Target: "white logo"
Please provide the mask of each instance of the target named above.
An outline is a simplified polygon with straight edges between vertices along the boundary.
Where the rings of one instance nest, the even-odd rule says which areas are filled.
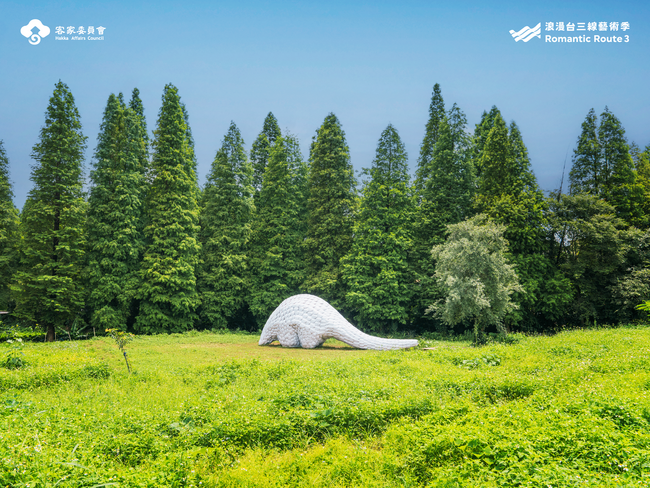
[[[29,44],[36,45],[40,43],[42,37],[45,37],[50,34],[50,28],[44,25],[40,20],[36,19],[32,19],[27,25],[22,27],[20,31],[24,37],[29,38]],[[34,27],[38,27],[38,34],[33,34],[32,31]]]
[[[532,28],[526,26],[518,32],[511,30],[509,31],[512,36],[516,42],[522,40],[527,43],[530,40],[535,37],[541,37],[541,22]]]

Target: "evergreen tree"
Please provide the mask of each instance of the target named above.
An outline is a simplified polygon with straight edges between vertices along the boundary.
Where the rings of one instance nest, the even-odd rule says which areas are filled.
[[[598,139],[601,149],[601,153],[603,180],[603,195],[606,199],[610,200],[614,198],[617,190],[623,186],[633,183],[634,179],[633,168],[634,170],[633,161],[629,152],[629,148],[625,136],[625,132],[619,120],[606,107],[604,112],[601,115],[601,122],[598,128]]]
[[[101,330],[110,329],[126,330],[133,311],[133,301],[139,288],[139,270],[144,244],[142,230],[142,205],[145,191],[146,149],[141,123],[143,119],[131,108],[124,108],[117,96],[110,94],[106,107],[95,153],[94,169],[91,173],[92,188],[90,194],[87,226],[89,295],[88,302],[91,309],[91,324]]]
[[[427,180],[430,176],[428,171],[434,152],[435,145],[439,137],[441,120],[445,117],[444,101],[441,94],[440,85],[436,83],[434,86],[432,97],[429,109],[429,118],[426,126],[424,138],[420,148],[420,152],[416,174],[415,188],[418,193],[423,190]]]
[[[613,312],[612,323],[626,324],[643,319],[644,315],[638,307],[650,294],[650,233],[647,229],[641,230],[634,227],[628,227],[621,235],[623,242],[623,246],[630,250],[625,255],[625,263],[619,270],[620,274],[616,278],[616,282],[610,287],[611,295],[608,305]]]
[[[493,199],[503,194],[519,194],[522,190],[521,186],[520,171],[514,157],[511,144],[509,138],[508,129],[500,114],[497,114],[493,122],[493,126],[489,132],[479,160],[479,165],[482,169],[482,173],[478,183],[478,198],[482,201]]]
[[[625,132],[620,122],[606,107],[599,125],[594,110],[591,109],[582,125],[583,130],[579,138],[577,147],[574,151],[573,165],[570,174],[571,194],[588,193],[603,198],[615,207],[617,215],[632,225],[643,225],[644,219],[643,205],[644,197],[643,187],[636,180],[633,160],[625,136]]]
[[[310,162],[308,182],[308,222],[307,237],[305,241],[307,261],[307,277],[304,288],[326,300],[339,309],[344,305],[345,293],[340,277],[340,259],[349,252],[353,237],[352,229],[356,203],[356,184],[344,132],[337,117],[332,112],[326,118],[314,137],[310,149]]]
[[[304,251],[302,246],[306,229],[304,187],[304,164],[297,139],[290,135],[278,137],[271,149],[256,207],[251,248],[251,282],[249,303],[258,325],[262,327],[274,309],[285,299],[299,292],[305,277]]]
[[[636,173],[636,179],[645,189],[650,189],[650,144],[645,147],[644,151],[641,151],[639,147],[634,142],[630,146],[630,154],[632,157],[634,165],[634,170]]]
[[[620,122],[606,107],[601,117],[601,123],[598,129],[598,137],[602,150],[603,171],[606,177],[605,182],[605,190],[603,195],[616,209],[616,214],[630,225],[643,226],[644,220],[643,208],[644,194],[643,187],[637,181],[634,164],[625,135],[625,131]]]
[[[646,146],[643,152],[633,143],[631,150],[631,154],[633,155],[634,167],[639,181],[646,189],[650,189],[650,143]]]
[[[449,114],[450,124],[447,117],[443,118],[440,125],[439,136],[428,171],[429,177],[425,184],[420,205],[417,210],[414,229],[416,236],[414,254],[414,266],[416,278],[414,283],[415,307],[412,313],[417,323],[428,328],[433,316],[424,314],[426,309],[437,298],[440,290],[433,278],[435,270],[435,263],[431,255],[431,248],[444,242],[447,225],[461,222],[472,214],[472,201],[475,185],[474,167],[469,156],[469,142],[465,131],[466,121],[464,114],[454,105]]]
[[[642,229],[647,229],[650,225],[650,143],[643,152],[633,143],[630,152],[633,158],[635,170],[635,180],[641,194],[640,201],[641,201],[640,208],[641,218],[634,225]]]
[[[9,162],[4,147],[3,141],[0,139],[0,311],[7,311],[13,308],[9,290],[9,285],[13,276],[17,269],[18,261],[18,247],[19,241],[18,226],[19,222],[18,217],[18,212],[13,203],[13,196],[12,186],[9,177]]]
[[[545,213],[547,205],[531,169],[527,151],[518,128],[513,121],[509,130],[498,112],[487,137],[478,163],[482,170],[475,202],[475,208],[500,224],[506,225],[504,236],[509,241],[510,258],[517,270],[523,289],[514,294],[514,300],[520,306],[513,310],[506,323],[528,330],[541,330],[562,316],[571,299],[571,292],[569,283],[554,265],[547,253],[549,249],[546,232],[547,222]]]
[[[527,150],[522,138],[521,133],[516,123],[512,121],[509,127],[509,140],[512,153],[511,153],[516,170],[519,176],[517,184],[517,192],[540,193],[536,178],[531,168]]]
[[[364,182],[360,207],[354,227],[354,240],[350,252],[341,261],[342,275],[347,287],[346,303],[353,312],[359,326],[369,331],[396,330],[398,326],[407,324],[409,304],[412,294],[412,272],[409,265],[409,256],[413,242],[412,229],[414,204],[409,183],[407,154],[397,131],[392,125],[388,125],[380,137],[372,167],[362,172],[371,179]]]
[[[600,196],[602,189],[601,149],[597,135],[597,117],[593,108],[588,113],[586,118],[582,125],[582,131],[577,143],[577,147],[574,151],[573,162],[569,177],[571,194],[586,193],[592,194]]]
[[[144,139],[146,146],[148,146],[149,140],[147,130],[146,119],[144,115],[144,107],[142,101],[139,96],[140,92],[138,88],[134,88],[132,92],[132,97],[129,103],[129,108],[131,108],[136,115],[140,118],[140,127],[142,131],[142,138]]]
[[[466,130],[467,126],[467,118],[455,102],[452,107],[446,115],[449,127],[451,140],[452,140],[455,152],[462,158],[467,159],[471,159],[471,138]]]
[[[16,301],[15,315],[21,318],[43,326],[47,332],[46,340],[54,341],[56,327],[68,328],[83,307],[85,290],[82,281],[85,241],[84,231],[86,210],[82,189],[82,168],[86,137],[82,136],[80,118],[73,97],[66,85],[58,81],[46,112],[45,126],[40,130],[40,140],[33,148],[32,156],[36,162],[32,170],[31,180],[34,184],[21,215],[22,248],[21,259],[21,270],[16,273],[12,288]]]
[[[185,103],[180,103],[181,108],[186,128],[186,132],[185,134],[188,145],[190,149],[190,155],[189,164],[193,172],[194,177],[198,182],[197,169],[197,162],[194,150],[195,148],[195,143],[189,122],[189,114],[186,107]],[[196,191],[197,199],[200,192],[197,184]]]
[[[250,153],[250,157],[253,169],[253,176],[252,183],[255,190],[256,198],[261,190],[266,166],[268,163],[271,149],[277,139],[282,135],[277,120],[273,114],[269,112],[265,119],[262,130],[253,144]]]
[[[497,116],[501,116],[499,109],[494,105],[489,112],[483,112],[480,122],[475,127],[474,135],[473,139],[472,156],[474,163],[477,177],[481,177],[482,169],[480,163],[483,150],[490,132],[494,125]]]
[[[471,206],[475,184],[474,169],[468,153],[468,139],[465,132],[466,122],[464,114],[454,105],[449,114],[450,118],[443,117],[440,125],[439,138],[428,171],[430,176],[425,184],[421,209],[423,223],[422,228],[428,235],[420,235],[426,242],[426,246],[429,251],[433,245],[441,243],[444,239],[445,230],[447,225],[462,221],[472,213]]]
[[[137,131],[136,137],[142,139],[145,145],[138,145],[138,158],[143,169],[147,174],[149,165],[148,159],[149,155],[148,150],[150,142],[147,129],[146,119],[144,115],[144,109],[142,101],[139,96],[139,89],[134,88],[131,99],[129,103],[129,107],[139,119],[139,125],[136,127]]]
[[[248,281],[249,253],[252,219],[254,210],[252,180],[252,167],[247,158],[242,137],[236,125],[233,121],[212,164],[202,196],[201,209],[201,225],[202,263],[199,278],[199,287],[202,299],[201,322],[204,328],[225,328],[241,318],[250,286]]]
[[[571,281],[571,286],[575,291],[564,319],[570,323],[583,326],[598,323],[615,324],[619,322],[619,311],[612,298],[620,278],[624,278],[631,264],[628,257],[631,251],[640,251],[638,239],[634,239],[635,230],[630,231],[623,220],[617,217],[613,206],[594,195],[586,193],[579,193],[575,195],[562,195],[550,203],[552,212],[549,226],[561,248],[557,258],[560,268]],[[630,244],[636,240],[635,246]]]
[[[198,186],[195,171],[194,153],[188,136],[189,130],[186,123],[186,115],[176,88],[170,84],[165,86],[154,137],[151,170],[152,183],[147,193],[144,205],[146,220],[145,234],[146,246],[141,266],[140,310],[134,326],[135,330],[143,333],[182,332],[192,328],[197,320],[196,310],[199,305],[199,296],[196,287],[196,268],[199,259],[200,245],[197,240],[198,230]]]

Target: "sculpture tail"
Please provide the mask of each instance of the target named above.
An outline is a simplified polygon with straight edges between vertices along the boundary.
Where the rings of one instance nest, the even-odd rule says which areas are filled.
[[[344,332],[341,337],[335,336],[335,338],[352,346],[360,349],[383,350],[392,350],[416,347],[418,344],[418,340],[402,339],[386,339],[368,335],[353,327],[346,327]]]

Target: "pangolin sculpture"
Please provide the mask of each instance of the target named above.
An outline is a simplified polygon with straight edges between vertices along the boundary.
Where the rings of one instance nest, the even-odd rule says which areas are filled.
[[[418,345],[418,340],[404,340],[379,338],[363,333],[347,321],[337,310],[324,300],[316,296],[307,294],[301,294],[285,299],[271,314],[264,327],[259,342],[260,346],[270,344],[277,339],[283,347],[316,348],[324,343],[327,338],[334,338],[358,349],[390,350],[414,347]]]

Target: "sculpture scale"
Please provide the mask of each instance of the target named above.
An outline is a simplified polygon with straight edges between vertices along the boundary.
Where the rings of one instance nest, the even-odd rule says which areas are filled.
[[[347,321],[337,310],[324,300],[316,296],[307,294],[299,294],[286,299],[275,309],[265,324],[259,342],[260,346],[269,344],[276,340],[284,347],[316,348],[324,343],[327,338],[334,338],[358,349],[390,350],[414,347],[418,345],[418,340],[404,340],[379,338],[363,333]]]

